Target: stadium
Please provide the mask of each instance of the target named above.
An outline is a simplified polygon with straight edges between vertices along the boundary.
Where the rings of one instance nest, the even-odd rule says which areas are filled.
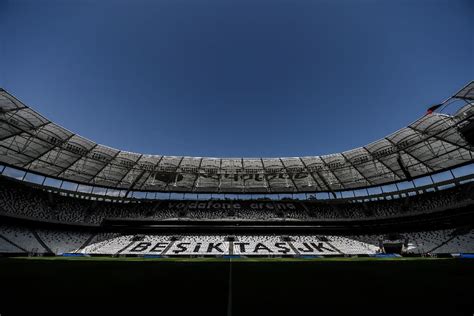
[[[0,91],[0,160],[1,166],[0,215],[0,249],[4,271],[19,277],[10,266],[31,266],[32,271],[38,269],[51,280],[62,277],[71,278],[71,284],[80,283],[78,276],[64,275],[65,265],[114,265],[125,266],[135,278],[139,278],[130,266],[141,262],[145,271],[156,267],[171,274],[184,273],[184,278],[195,278],[217,301],[208,312],[217,314],[249,313],[240,301],[250,292],[241,284],[232,289],[231,282],[237,283],[246,277],[251,279],[260,274],[265,280],[265,270],[280,270],[287,265],[280,280],[296,275],[295,269],[310,275],[315,266],[337,282],[345,282],[334,276],[334,268],[344,279],[353,272],[366,273],[376,265],[398,263],[384,277],[387,282],[396,282],[389,274],[397,272],[397,278],[417,276],[423,280],[423,272],[415,273],[409,269],[433,269],[439,276],[439,286],[453,285],[451,294],[444,293],[445,302],[436,306],[465,311],[472,307],[472,294],[462,286],[472,282],[472,263],[468,259],[474,255],[474,182],[473,164],[474,142],[474,82],[471,82],[408,126],[365,146],[340,153],[322,156],[281,158],[219,158],[148,155],[123,151],[95,143],[52,122],[5,90]],[[291,294],[274,293],[273,308],[296,308],[280,302],[285,299],[297,299]],[[319,291],[324,306],[337,303],[336,299]],[[307,285],[301,284],[296,291],[299,299],[305,300],[311,291],[301,292]],[[372,292],[375,299],[371,306],[385,306],[384,297]],[[133,292],[127,296],[133,300],[145,300],[146,294]],[[41,303],[49,293],[32,295],[28,299]],[[170,292],[184,290],[168,280],[167,287]],[[197,307],[206,299],[195,294],[191,300]],[[364,278],[351,276],[352,280],[364,288]],[[257,311],[264,299],[253,302],[252,311]],[[68,293],[87,290],[94,299],[93,289],[68,290]],[[355,268],[343,269],[340,264],[356,264]],[[124,276],[120,288],[131,286]],[[452,281],[450,273],[458,274],[462,279]],[[38,291],[38,281],[27,286]],[[252,264],[262,264],[252,272]],[[194,270],[182,269],[188,263]],[[324,282],[324,276],[311,276]],[[360,307],[360,300],[349,301]],[[440,295],[427,290],[425,295]],[[329,292],[337,289],[326,284]],[[276,311],[265,304],[264,310]],[[6,281],[13,288],[20,286]]]
[[[0,265],[0,315],[113,315],[254,316],[359,315],[474,315],[474,40],[474,0],[375,1],[365,0],[0,0]]]

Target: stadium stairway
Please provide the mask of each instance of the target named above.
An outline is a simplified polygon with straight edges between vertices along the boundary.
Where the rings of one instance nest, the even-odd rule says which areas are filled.
[[[297,248],[297,247],[294,246],[292,242],[288,240],[287,242],[290,248],[294,251],[297,256],[300,256],[301,255]]]
[[[440,248],[446,244],[447,244],[454,239],[461,235],[463,235],[466,233],[464,232],[463,234],[462,229],[460,233],[460,231],[454,231],[449,238],[444,241],[432,249],[428,251],[427,252],[427,253],[431,253]],[[469,233],[469,230],[468,231]]]
[[[344,253],[333,245],[329,240],[325,242],[327,244],[333,249],[337,252],[342,255],[344,255]]]
[[[41,238],[37,232],[33,229],[29,230],[31,231],[33,235],[37,240],[41,246],[45,249],[47,254],[55,254]]]
[[[97,235],[96,233],[92,233],[90,237],[77,249],[73,252],[76,253],[80,253],[84,248],[88,246],[93,239]]]
[[[0,239],[3,239],[7,244],[11,245],[16,248],[22,251],[19,252],[23,252],[28,253],[28,251],[15,243],[11,241],[7,238],[1,235],[0,234]]]
[[[129,243],[124,247],[118,250],[114,255],[119,255],[123,252],[129,248],[134,244],[136,243],[135,236],[135,234],[131,239]]]
[[[163,251],[161,255],[166,255],[168,251],[172,248],[176,241],[177,240],[172,240],[168,245]]]

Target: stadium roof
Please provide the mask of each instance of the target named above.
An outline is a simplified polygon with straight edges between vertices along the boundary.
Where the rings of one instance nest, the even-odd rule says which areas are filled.
[[[463,99],[466,104],[453,116],[440,113],[428,114],[390,135],[368,145],[340,153],[320,156],[273,158],[212,158],[151,155],[123,151],[98,144],[74,133],[50,121],[0,88],[0,163],[19,169],[58,179],[94,186],[138,191],[224,193],[284,193],[329,192],[358,189],[412,179],[473,162],[474,148],[460,134],[458,127],[471,120],[474,114],[474,80],[445,102],[455,99]]]

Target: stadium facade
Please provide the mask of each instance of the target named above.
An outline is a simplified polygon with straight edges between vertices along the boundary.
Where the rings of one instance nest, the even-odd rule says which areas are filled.
[[[273,158],[212,158],[151,155],[126,152],[95,143],[51,122],[4,90],[0,90],[0,218],[0,254],[173,256],[332,256],[373,255],[392,253],[408,255],[444,255],[474,253],[474,187],[472,181],[474,177],[474,81],[443,102],[429,109],[428,113],[400,130],[368,145],[341,153],[321,156]],[[449,106],[456,109],[452,115],[439,111]]]

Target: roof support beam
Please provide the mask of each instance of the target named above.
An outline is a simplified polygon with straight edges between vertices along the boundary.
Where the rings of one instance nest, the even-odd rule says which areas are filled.
[[[0,114],[4,114],[16,111],[17,112],[21,110],[28,109],[28,107],[26,106],[21,106],[23,107],[19,107],[6,110],[1,110],[0,108]],[[11,99],[6,96],[9,100],[13,102]]]
[[[244,160],[245,159],[241,158],[241,172],[240,177],[239,177],[242,182],[242,193],[245,193],[246,192],[245,187],[244,173],[245,169],[244,171]]]
[[[294,191],[298,192],[298,187],[295,182],[292,176],[289,172],[282,159],[280,157],[279,159],[284,168],[288,178],[290,178],[290,179],[293,184],[295,190]]]
[[[200,177],[200,171],[203,159],[204,158],[200,158],[200,160],[199,164],[197,168],[196,176],[191,187],[191,190],[194,192],[196,192],[197,188],[195,187],[199,177]]]
[[[131,184],[124,197],[127,198],[129,194],[134,188],[135,184],[141,179],[146,172],[146,170],[142,170],[142,171],[134,180]]]
[[[472,158],[473,158],[472,151],[473,149],[466,146],[454,143],[451,141],[447,139],[434,135],[432,136],[424,131],[422,131],[410,126],[408,126],[408,128],[420,134],[428,136],[428,140],[430,138],[434,138],[440,141],[445,142],[454,146],[457,147],[467,150]]]
[[[325,161],[322,156],[320,157],[319,157],[323,163],[325,167],[326,167],[328,172],[332,174],[334,177],[339,183],[343,189],[346,189],[345,185],[343,183],[329,167]]]
[[[20,155],[27,156],[25,157],[31,158],[27,164],[30,162],[34,161],[37,157],[29,155],[29,154],[22,153],[22,152],[7,146],[0,144],[0,147],[2,147],[6,149],[14,152]],[[12,165],[12,167],[20,168],[21,169],[25,170],[24,166],[18,166]]]
[[[217,175],[218,175],[218,183],[217,192],[221,192],[220,191],[222,176],[222,159],[219,159],[219,167]]]
[[[100,168],[98,172],[94,175],[93,176],[89,182],[93,181],[95,182],[97,176],[103,172],[110,164],[120,153],[122,151],[118,151],[109,161],[104,164],[102,168]]]
[[[391,171],[394,176],[401,180],[401,177],[391,168],[384,162],[380,159],[379,158],[375,158],[373,154],[364,146],[362,148],[371,156],[374,162],[377,161],[384,166],[389,170]]]
[[[153,168],[153,169],[148,176],[140,187],[139,189],[141,190],[143,188],[143,184],[144,186],[153,175],[156,171],[157,168],[162,160],[164,156],[161,156],[160,158]]]
[[[446,152],[441,156],[442,157],[458,150],[458,148],[456,148],[451,150],[447,152]],[[425,162],[430,161],[434,159],[438,159],[441,157],[439,157],[432,157],[427,159],[424,161],[419,163],[421,164]],[[438,170],[434,170],[429,174],[434,173]],[[442,168],[445,169],[447,168]],[[472,162],[472,159],[471,160]]]
[[[68,166],[63,169],[57,176],[57,177],[61,177],[61,175],[62,175],[70,168],[80,160],[83,158],[89,159],[88,158],[87,156],[99,145],[96,143],[89,149],[85,155],[81,156],[80,156],[75,160]]]
[[[130,167],[130,168],[122,177],[117,183],[116,189],[120,184],[134,168],[137,164],[139,160],[143,157],[143,154],[140,154],[139,158],[135,161],[132,167]],[[130,186],[129,189],[130,191]]]
[[[12,137],[14,137],[22,134],[28,132],[19,127],[15,126],[12,124],[8,122],[6,123],[15,129],[17,129],[20,131],[9,135],[3,136],[5,137],[0,138],[0,141],[3,141]],[[30,131],[34,130],[35,132],[34,138],[41,130],[40,129],[45,126],[49,124],[51,124],[51,122],[45,122],[29,130]]]
[[[181,158],[175,170],[175,177],[177,177],[178,172],[178,168],[179,169],[181,164],[184,159],[184,157],[181,157]],[[166,190],[170,191],[169,190],[169,183],[167,183],[165,189]]]
[[[306,164],[300,156],[299,159],[305,168],[308,173],[312,178],[317,185],[322,189],[323,187],[316,178],[315,178],[313,173],[311,172],[310,171]],[[325,187],[326,185],[327,190],[332,192],[332,190],[330,187],[317,171],[315,171],[315,172],[321,180],[323,183]]]
[[[267,173],[266,172],[264,163],[262,158],[260,158],[261,164],[262,164],[263,176],[265,180],[266,184],[267,192],[272,192],[271,185],[267,177]]]
[[[404,152],[409,156],[413,158],[413,159],[417,161],[422,165],[428,169],[433,172],[434,170],[432,167],[424,163],[423,162],[408,151],[406,149],[408,146],[407,147],[402,149],[401,148],[399,152]],[[397,144],[396,144],[391,140],[387,137],[384,138],[391,143],[395,148],[398,148]]]
[[[70,152],[76,155],[82,156],[78,154],[65,149],[61,147],[61,146],[69,141],[76,134],[71,134],[71,135],[67,137],[64,141],[62,141],[60,145],[55,145],[45,152],[37,157],[34,161],[30,162],[28,168],[26,169],[30,170],[31,166],[31,164],[35,163],[37,160],[41,160],[48,163],[52,163],[45,159],[41,159],[44,157],[49,157],[49,156],[53,150],[58,149],[59,151],[57,156],[55,157],[53,164],[59,167],[56,163],[59,158],[60,154],[64,151]],[[64,167],[61,167],[63,170],[60,172],[64,172]],[[57,175],[52,175],[55,176]]]
[[[371,185],[373,184],[372,181],[367,178],[353,163],[342,153],[341,154],[345,160],[349,163],[349,165],[361,175],[367,183]]]

